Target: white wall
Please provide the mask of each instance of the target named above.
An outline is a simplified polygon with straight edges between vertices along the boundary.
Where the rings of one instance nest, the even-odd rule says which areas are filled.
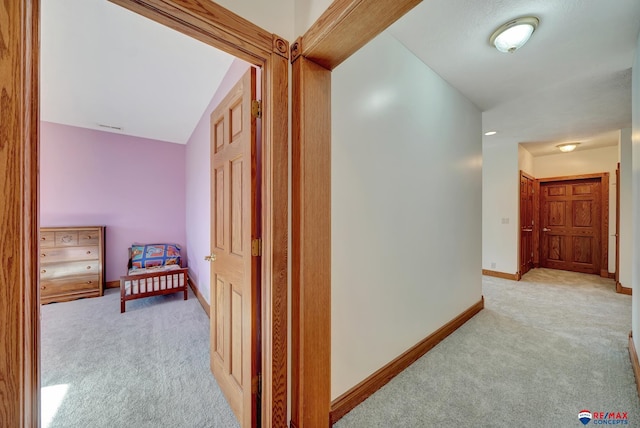
[[[620,251],[619,266],[620,270],[618,280],[623,287],[632,287],[631,271],[632,269],[633,232],[632,211],[632,150],[631,129],[627,128],[620,131],[619,155],[620,167]]]
[[[299,1],[289,0],[215,0],[216,3],[266,30],[276,34],[291,42],[298,36],[294,32],[294,5]]]
[[[334,70],[332,78],[332,287],[332,399],[345,392],[471,306],[481,299],[481,114],[470,102],[427,67],[390,35],[383,33]]]
[[[523,147],[519,145],[518,148],[518,160],[519,170],[521,170],[527,174],[533,176],[533,155],[527,150]]]
[[[633,242],[632,285],[634,289],[640,290],[640,176],[640,36],[636,45],[636,52],[632,75],[632,183],[633,217]],[[632,300],[632,329],[634,342],[636,349],[640,349],[640,293],[633,293]]]
[[[519,211],[519,146],[515,144],[494,143],[486,136],[482,148],[483,157],[482,180],[483,193],[482,206],[482,269],[514,274],[518,271],[518,233]]]
[[[295,22],[294,31],[296,37],[302,36],[330,5],[333,0],[295,0]]]
[[[205,299],[210,303],[210,263],[203,260],[205,256],[211,252],[210,238],[211,233],[210,224],[210,200],[211,194],[210,151],[210,115],[230,90],[248,69],[249,65],[241,60],[235,59],[221,83],[207,108],[203,114],[186,145],[186,227],[189,274],[191,279],[198,288]]]
[[[573,152],[535,157],[533,158],[534,175],[536,179],[553,177],[608,172],[610,184],[609,193],[609,251],[608,272],[615,272],[615,255],[616,245],[615,241],[616,219],[616,171],[618,160],[618,146],[612,146],[588,150],[577,150]]]

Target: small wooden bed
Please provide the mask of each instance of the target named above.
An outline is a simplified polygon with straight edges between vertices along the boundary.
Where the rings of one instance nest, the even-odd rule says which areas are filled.
[[[121,313],[125,312],[126,301],[147,297],[170,294],[180,292],[184,292],[184,300],[188,300],[188,269],[180,264],[179,246],[172,244],[148,244],[146,245],[134,245],[129,249],[130,253],[128,275],[121,276],[120,281],[121,303]],[[178,254],[175,254],[177,248]]]

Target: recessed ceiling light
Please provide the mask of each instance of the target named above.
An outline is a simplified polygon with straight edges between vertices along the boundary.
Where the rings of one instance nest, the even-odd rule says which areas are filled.
[[[539,24],[539,19],[531,16],[514,19],[504,24],[494,31],[490,38],[490,44],[496,47],[500,52],[509,53],[513,53],[527,42]]]
[[[566,152],[570,152],[576,149],[576,148],[580,143],[575,142],[573,143],[569,143],[561,144],[556,146],[559,150],[566,153]]]
[[[497,131],[488,131],[483,134],[486,136],[491,136],[497,134]]]

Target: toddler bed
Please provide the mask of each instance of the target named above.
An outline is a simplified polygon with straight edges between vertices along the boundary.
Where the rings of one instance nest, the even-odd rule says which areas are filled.
[[[121,313],[125,312],[126,301],[142,298],[179,292],[184,292],[184,300],[188,300],[188,269],[181,265],[180,246],[173,244],[149,244],[145,245],[133,245],[129,250],[129,256],[128,275],[120,277]]]

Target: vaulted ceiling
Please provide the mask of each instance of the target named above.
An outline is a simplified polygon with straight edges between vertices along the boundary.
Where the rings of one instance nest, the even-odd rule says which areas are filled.
[[[425,0],[388,30],[426,64],[472,101],[483,113],[483,129],[499,131],[496,136],[482,138],[486,144],[524,144],[534,154],[552,153],[556,144],[567,141],[582,141],[581,150],[617,144],[617,130],[631,126],[631,67],[640,28],[640,0]],[[47,0],[42,3],[42,80],[41,115],[43,120],[185,144],[233,59],[230,56],[103,0]],[[541,22],[529,43],[513,54],[500,53],[489,44],[489,35],[499,26],[510,19],[526,15],[536,15]]]

